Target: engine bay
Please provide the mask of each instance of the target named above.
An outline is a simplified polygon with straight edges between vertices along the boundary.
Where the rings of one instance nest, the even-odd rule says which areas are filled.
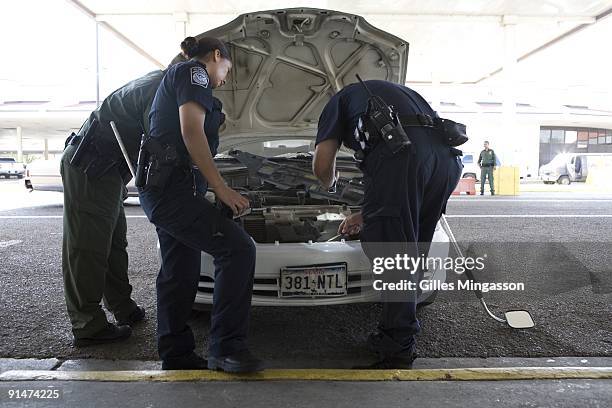
[[[359,211],[359,207],[345,202],[341,196],[315,194],[311,186],[287,184],[277,179],[271,182],[259,172],[230,156],[225,156],[220,159],[215,159],[217,166],[229,186],[248,198],[251,204],[251,213],[235,219],[257,243],[293,243],[326,242],[340,239],[357,240],[358,236],[339,236],[338,229],[341,222],[350,214]],[[311,173],[311,157],[301,154],[295,157],[285,157],[274,160],[279,163],[286,163],[297,173]],[[346,185],[352,179],[361,180],[362,174],[351,161],[338,163],[338,168],[344,176],[343,181]],[[360,196],[358,191],[347,201],[353,201]],[[214,202],[214,193],[210,197]]]

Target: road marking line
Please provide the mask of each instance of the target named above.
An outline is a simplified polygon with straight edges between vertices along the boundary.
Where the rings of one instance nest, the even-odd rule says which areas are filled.
[[[147,371],[62,371],[20,370],[8,371],[0,375],[0,381],[100,381],[104,382],[157,381],[169,382],[182,381],[494,381],[527,380],[578,379],[612,379],[612,367],[497,367],[493,368],[431,369],[396,370],[362,370],[340,369],[272,369],[252,374],[229,374],[221,372],[205,370]]]
[[[544,214],[461,214],[457,215],[446,215],[447,218],[612,218],[612,214]]]
[[[12,216],[8,215],[10,216],[0,216],[0,219],[61,219],[64,217],[61,215],[54,215],[40,216],[36,216],[16,215]],[[129,215],[125,217],[128,218],[148,218],[144,215]]]
[[[8,241],[0,241],[0,248],[5,248],[10,246],[19,244],[23,242],[24,241],[18,240],[10,240]]]
[[[464,198],[456,199],[451,197],[448,202],[477,202],[482,203],[513,202],[532,202],[536,203],[547,202],[570,202],[574,203],[591,202],[612,202],[612,199],[552,199],[475,199],[477,198],[469,199]]]

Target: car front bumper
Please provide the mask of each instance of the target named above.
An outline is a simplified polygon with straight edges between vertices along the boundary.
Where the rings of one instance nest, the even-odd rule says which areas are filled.
[[[341,241],[339,242],[291,243],[275,244],[256,244],[256,265],[252,301],[253,306],[316,306],[376,302],[380,300],[380,292],[375,291],[372,286],[373,281],[381,278],[372,273],[370,264],[361,247],[360,241]],[[347,262],[347,295],[332,297],[280,297],[280,272],[282,268],[298,265],[315,265]],[[195,301],[196,305],[211,305],[213,300],[214,280],[214,271],[213,258],[208,254],[202,252],[200,281]],[[438,225],[434,238],[435,245],[428,256],[443,257],[448,256],[449,238]],[[438,269],[425,272],[423,279],[445,282],[447,270]],[[419,303],[424,301],[432,295],[433,291],[425,291],[419,294]]]
[[[541,177],[542,181],[547,182],[555,182],[558,180],[559,176],[560,175],[552,174],[543,174],[539,177]]]

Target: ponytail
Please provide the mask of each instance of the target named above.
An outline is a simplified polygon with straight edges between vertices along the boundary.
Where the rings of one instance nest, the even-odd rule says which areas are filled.
[[[197,39],[194,37],[188,37],[181,42],[180,46],[183,53],[187,58],[200,58],[215,50],[219,50],[222,58],[226,59],[231,61],[231,57],[227,46],[219,39],[212,37],[204,37]]]

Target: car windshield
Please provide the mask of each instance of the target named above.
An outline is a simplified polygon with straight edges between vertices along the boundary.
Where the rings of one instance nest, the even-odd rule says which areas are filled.
[[[232,147],[232,149],[237,149],[249,153],[267,157],[289,157],[301,154],[313,154],[315,141],[312,139],[277,139],[272,141],[257,141],[242,143],[236,146]],[[343,147],[342,146],[338,153],[338,157],[352,157],[353,155],[351,151]],[[227,155],[228,150],[221,152],[222,155]]]

